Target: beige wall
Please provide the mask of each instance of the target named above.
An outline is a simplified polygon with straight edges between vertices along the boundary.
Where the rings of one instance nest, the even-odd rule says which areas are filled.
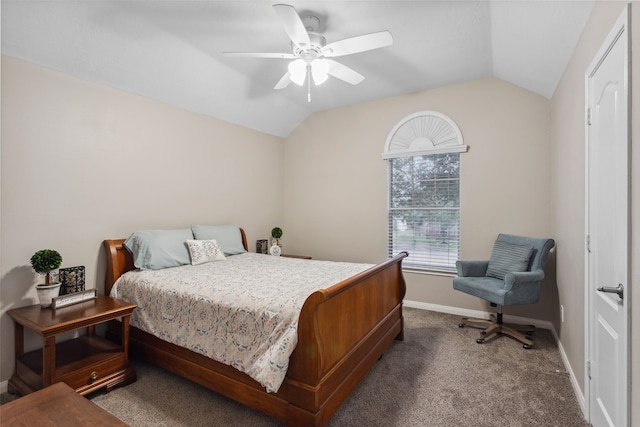
[[[237,223],[245,228],[250,242],[267,236],[272,226],[283,221],[283,201],[282,180],[283,144],[282,139],[193,113],[138,96],[84,81],[31,64],[2,56],[2,128],[1,255],[0,314],[1,380],[6,381],[13,371],[13,323],[6,313],[7,309],[36,303],[35,285],[38,281],[29,264],[30,257],[37,249],[52,248],[61,252],[64,266],[86,265],[87,287],[102,289],[105,269],[104,251],[101,246],[104,239],[125,237],[136,229],[188,227],[192,223],[220,224]]]
[[[557,276],[560,303],[565,306],[565,321],[558,329],[562,345],[581,389],[585,394],[584,372],[586,355],[585,350],[584,234],[585,228],[584,214],[585,192],[585,128],[584,124],[585,98],[585,72],[628,2],[606,2],[597,3],[577,46],[552,99],[552,131],[555,191],[554,200],[555,232],[558,241]],[[640,292],[632,292],[640,288],[640,174],[632,172],[632,249],[633,253],[631,293],[632,315],[631,334],[632,356],[632,384],[640,384],[640,372],[637,361],[640,353],[640,328],[637,320],[640,316]],[[640,170],[640,131],[640,91],[637,79],[640,61],[640,2],[633,2],[631,30],[632,36],[632,88],[632,171]],[[632,405],[632,425],[638,425],[640,410],[637,405]],[[638,391],[632,388],[632,402],[639,402]]]
[[[462,258],[488,258],[495,237],[500,232],[552,238],[551,156],[548,100],[498,79],[490,78],[318,113],[306,120],[285,142],[285,196],[284,251],[305,254],[322,259],[378,262],[386,258],[386,165],[381,156],[389,132],[405,115],[424,110],[434,110],[450,116],[460,128],[469,152],[461,154]],[[487,311],[489,306],[478,299],[452,290],[452,277],[407,273],[408,290],[407,300]],[[517,313],[522,316],[551,321],[555,319],[557,310],[557,291],[552,276],[547,282],[541,304],[518,308]]]

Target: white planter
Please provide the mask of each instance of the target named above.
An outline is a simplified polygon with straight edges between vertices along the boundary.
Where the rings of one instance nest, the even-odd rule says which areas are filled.
[[[60,291],[61,283],[54,283],[47,285],[37,285],[36,288],[41,307],[45,308],[51,306],[53,298],[58,296]]]

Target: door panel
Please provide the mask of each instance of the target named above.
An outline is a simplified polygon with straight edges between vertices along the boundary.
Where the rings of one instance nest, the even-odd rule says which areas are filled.
[[[598,291],[601,287],[627,286],[629,282],[629,142],[627,125],[628,121],[628,39],[627,16],[626,11],[616,25],[596,57],[587,75],[587,98],[590,120],[587,132],[587,231],[590,243],[587,258],[589,327],[587,340],[590,366],[589,403],[590,421],[594,427],[609,426],[624,427],[628,422],[628,303],[617,294]]]

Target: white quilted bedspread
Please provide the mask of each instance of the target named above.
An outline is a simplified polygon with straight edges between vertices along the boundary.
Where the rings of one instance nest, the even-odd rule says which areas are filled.
[[[120,277],[112,289],[111,296],[138,305],[131,318],[131,325],[172,343],[184,347],[245,372],[271,392],[277,391],[284,380],[288,368],[289,358],[297,343],[297,330],[299,314],[306,298],[316,290],[327,288],[372,266],[368,264],[347,263],[296,259],[249,253],[229,257],[225,260],[193,266],[189,265],[159,270],[131,271]]]

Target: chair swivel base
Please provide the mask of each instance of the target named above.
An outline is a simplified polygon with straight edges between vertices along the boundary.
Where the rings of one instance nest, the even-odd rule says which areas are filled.
[[[480,333],[480,337],[475,341],[480,344],[493,335],[506,335],[522,343],[524,349],[531,349],[535,343],[530,336],[535,332],[535,325],[503,324],[500,314],[497,321],[492,319],[496,318],[492,313],[491,320],[463,317],[459,326],[461,328],[467,326],[484,329]]]

